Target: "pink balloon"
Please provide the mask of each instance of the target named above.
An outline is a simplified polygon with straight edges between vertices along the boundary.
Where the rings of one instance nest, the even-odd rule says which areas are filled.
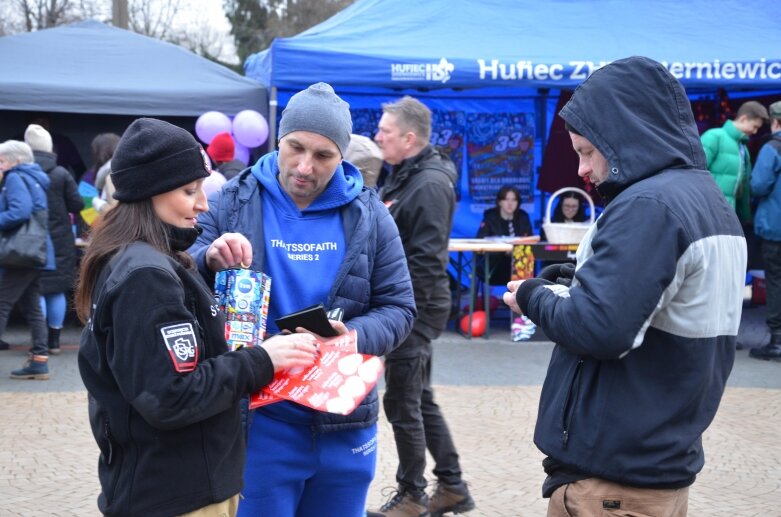
[[[267,140],[269,131],[268,123],[261,114],[253,110],[243,110],[234,117],[233,124],[233,134],[237,142],[249,148],[254,148],[260,146]]]
[[[195,128],[196,134],[201,141],[208,145],[211,141],[218,133],[231,131],[231,122],[227,115],[216,111],[208,111],[199,116],[196,121]]]
[[[249,164],[250,158],[250,150],[239,142],[235,140],[235,150],[234,159],[242,162],[245,166]]]

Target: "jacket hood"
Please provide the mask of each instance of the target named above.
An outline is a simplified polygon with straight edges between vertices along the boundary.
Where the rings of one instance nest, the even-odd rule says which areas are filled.
[[[598,188],[601,194],[611,197],[633,183],[669,168],[686,168],[707,169],[706,159],[689,101],[683,86],[660,63],[644,57],[631,57],[613,62],[596,71],[576,89],[572,97],[559,114],[567,123],[595,146],[609,163],[609,176]]]
[[[33,151],[35,162],[39,164],[42,170],[48,174],[52,170],[57,166],[57,155],[53,153],[42,151]]]
[[[363,188],[363,179],[358,168],[346,161],[342,161],[337,167],[336,171],[323,192],[305,209],[300,212],[309,212],[332,209],[348,204],[358,196]],[[264,155],[251,169],[252,173],[269,193],[276,197],[286,198],[286,203],[297,210],[295,203],[282,188],[278,180],[279,169],[278,164],[278,151]]]
[[[37,163],[23,163],[15,166],[12,170],[31,177],[45,189],[48,189],[50,182],[49,176],[45,173]]]

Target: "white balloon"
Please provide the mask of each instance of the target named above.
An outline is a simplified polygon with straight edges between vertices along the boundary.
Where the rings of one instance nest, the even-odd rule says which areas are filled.
[[[256,111],[252,110],[243,110],[234,117],[232,125],[234,138],[243,145],[249,148],[254,148],[263,144],[268,139],[269,128],[268,124],[264,117]]]

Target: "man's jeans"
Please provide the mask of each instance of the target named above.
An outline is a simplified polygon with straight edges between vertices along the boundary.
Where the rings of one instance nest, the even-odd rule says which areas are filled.
[[[431,385],[431,365],[432,347],[430,341],[414,329],[402,346],[408,345],[421,353],[409,358],[387,358],[385,365],[386,392],[383,399],[385,414],[393,428],[399,461],[396,479],[401,488],[418,494],[426,488],[425,469],[427,447],[435,462],[434,473],[441,482],[454,485],[462,483],[458,456],[447,426],[438,406],[434,401],[434,394]]]
[[[762,249],[765,272],[766,293],[767,301],[767,323],[772,334],[781,334],[781,242],[777,241],[762,240]]]

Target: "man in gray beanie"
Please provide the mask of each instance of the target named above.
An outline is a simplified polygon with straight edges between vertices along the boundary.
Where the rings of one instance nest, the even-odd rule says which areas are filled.
[[[280,140],[293,131],[309,131],[326,137],[336,144],[342,157],[346,155],[352,129],[352,122],[348,104],[336,95],[332,87],[326,83],[320,82],[293,96],[283,112],[278,134]]]
[[[190,251],[208,282],[219,269],[241,265],[270,275],[274,286],[269,304],[268,333],[278,333],[277,318],[320,303],[328,309],[343,309],[343,320],[330,322],[337,333],[357,332],[357,353],[380,356],[388,354],[409,334],[415,314],[414,296],[396,224],[373,190],[364,188],[360,170],[343,159],[349,144],[352,126],[348,103],[339,98],[329,84],[318,83],[291,97],[281,116],[279,150],[269,153],[209,197],[210,210],[198,218],[204,231]],[[376,462],[376,423],[380,404],[374,388],[350,415],[315,412],[294,402],[279,402],[256,409],[249,428],[244,492],[238,515],[362,515]]]

